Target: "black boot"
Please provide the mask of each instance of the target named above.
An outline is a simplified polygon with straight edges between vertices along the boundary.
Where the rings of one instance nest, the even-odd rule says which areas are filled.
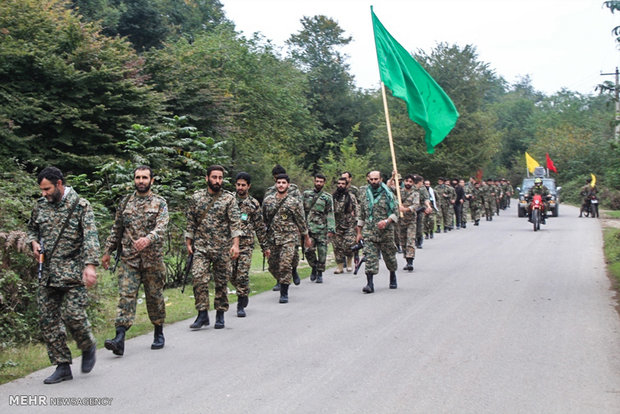
[[[316,280],[317,285],[319,283],[323,283],[322,273],[321,271],[317,271]]]
[[[93,344],[88,350],[82,351],[81,371],[84,373],[88,373],[92,371],[96,361],[96,353],[97,349],[96,344]]]
[[[361,290],[365,293],[374,293],[374,287],[373,278],[373,274],[369,273],[366,274],[367,278],[367,285]]]
[[[105,348],[112,351],[116,355],[122,356],[124,353],[124,344],[125,338],[126,328],[122,326],[118,326],[116,329],[116,337],[110,340],[106,340],[104,344]]]
[[[240,317],[246,317],[246,313],[244,309],[245,307],[245,299],[248,297],[246,296],[238,296],[237,307],[237,316]]]
[[[474,226],[479,226],[479,221],[480,221],[478,218],[476,221],[475,219]]]
[[[288,292],[289,284],[281,284],[280,296],[279,303],[288,303]]]
[[[316,271],[314,267],[312,267],[312,269],[310,277],[310,281],[313,282],[316,280],[317,276],[317,275]]]
[[[301,282],[300,277],[297,271],[297,268],[293,268],[292,272],[292,276],[293,282],[297,287],[298,284],[299,286]]]
[[[414,270],[413,261],[415,259],[411,258],[407,258],[407,265],[404,269],[404,270],[408,270],[410,272]]]
[[[57,367],[54,373],[48,377],[44,380],[44,384],[53,384],[68,380],[73,380],[71,369],[69,363],[60,363]]]
[[[199,329],[203,326],[208,326],[210,323],[207,309],[203,311],[199,311],[196,320],[190,325],[190,329]]]
[[[390,274],[390,279],[389,288],[392,289],[397,289],[397,280],[395,271],[391,271]]]
[[[280,283],[278,283],[280,282],[276,283],[272,289],[272,291],[279,291],[280,289]]]
[[[222,310],[217,310],[216,313],[216,321],[214,325],[214,329],[222,329],[225,327],[224,316],[224,311]]]
[[[423,239],[422,237],[418,237],[417,239],[416,237],[416,248],[421,249],[423,249],[422,243],[423,245]]]
[[[437,226],[436,233],[441,233],[441,226]]]
[[[150,348],[154,350],[158,349],[162,349],[164,347],[165,343],[165,339],[163,333],[163,324],[159,324],[161,325],[154,325],[154,340]]]
[[[466,222],[463,222],[461,226],[464,230],[466,227]]]
[[[434,237],[434,232],[430,232],[430,239],[433,239]]]

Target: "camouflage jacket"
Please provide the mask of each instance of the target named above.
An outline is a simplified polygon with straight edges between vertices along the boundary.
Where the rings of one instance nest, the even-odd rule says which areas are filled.
[[[347,198],[344,194],[338,198],[337,196],[333,196],[334,212],[335,223],[338,230],[345,230],[353,228],[356,226],[356,219],[358,212],[358,202],[356,196],[350,192],[348,192],[349,198],[349,204],[347,207]]]
[[[363,186],[364,192],[360,188],[359,213],[357,219],[357,226],[362,228],[362,236],[365,240],[377,242],[385,238],[393,238],[394,232],[394,223],[398,221],[398,200],[394,199],[394,210],[390,213],[389,204],[389,200],[387,194],[383,194],[375,199],[375,203],[372,207],[372,218],[371,215],[371,206],[372,200],[368,198],[367,186]],[[389,217],[392,221],[381,231],[376,224]],[[390,192],[392,194],[390,190],[385,190]]]
[[[403,217],[399,217],[402,224],[407,225],[415,222],[417,215],[415,211],[420,205],[420,192],[412,186],[412,189],[408,190],[405,188],[401,188],[401,199],[403,207],[409,207],[407,212],[403,213]]]
[[[236,194],[236,200],[240,211],[241,227],[241,231],[242,233],[239,240],[239,244],[241,248],[246,247],[252,247],[254,244],[254,233],[257,237],[260,245],[263,252],[266,248],[266,231],[260,204],[256,199],[249,195],[245,198],[241,198]]]
[[[350,185],[348,188],[349,193],[355,196],[356,200],[359,200],[360,190],[361,189],[353,185]]]
[[[421,186],[418,190],[419,194],[419,203],[421,206],[425,204],[426,201],[430,201],[430,195],[428,191],[425,186]],[[439,198],[437,194],[436,190],[434,190],[436,198],[436,201],[439,202]]]
[[[533,195],[538,194],[542,196],[543,200],[544,201],[545,201],[545,197],[549,195],[550,193],[547,187],[543,185],[539,187],[535,185],[530,188],[528,193],[528,197],[533,197]]]
[[[314,190],[306,190],[303,195],[304,210],[306,215],[306,221],[309,233],[312,235],[324,235],[328,233],[335,233],[335,226],[334,209],[332,195],[322,190],[318,193]]]
[[[122,261],[133,267],[147,267],[151,264],[155,265],[163,260],[163,247],[169,219],[166,199],[152,193],[142,196],[135,192],[123,199],[116,213],[115,220],[105,246],[105,253],[111,255],[115,252],[120,242],[122,246]],[[133,243],[141,237],[146,237],[151,241],[150,245],[141,251],[134,250]]]
[[[444,185],[443,198],[443,203],[446,205],[452,205],[453,203],[456,199],[456,192],[454,188],[450,185]]]
[[[72,188],[67,187],[66,195],[59,203],[50,203],[43,197],[37,200],[28,223],[28,242],[43,240],[46,252],[44,269],[41,284],[53,287],[68,287],[82,285],[82,273],[85,265],[98,265],[99,252],[100,246],[92,207],[86,199],[80,198]],[[52,248],[58,237],[60,231],[72,207],[77,200],[77,204],[52,257]]]
[[[218,194],[212,195],[206,189],[195,192],[188,202],[186,213],[187,223],[185,237],[194,241],[195,252],[212,253],[228,256],[228,251],[231,247],[233,238],[241,236],[240,212],[234,194],[222,189]],[[214,197],[218,197],[209,210],[205,215],[205,211]]]
[[[287,195],[283,200],[274,195],[270,195],[263,200],[263,215],[267,229],[267,242],[269,246],[282,245],[289,243],[298,243],[299,238],[299,234],[306,235],[308,232],[304,216],[302,204],[293,196]],[[278,208],[279,203],[283,204]]]

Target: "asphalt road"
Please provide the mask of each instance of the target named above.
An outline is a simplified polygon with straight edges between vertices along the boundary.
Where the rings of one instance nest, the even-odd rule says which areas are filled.
[[[526,220],[517,218],[514,207],[491,222],[481,221],[481,226],[439,235],[418,252],[413,273],[399,271],[399,289],[389,290],[386,268],[376,278],[376,293],[369,295],[361,294],[366,276],[334,275],[328,271],[321,286],[303,279],[301,287],[290,287],[290,304],[278,304],[275,291],[251,297],[247,319],[235,318],[232,305],[223,330],[209,328],[193,332],[187,328],[191,320],[165,327],[166,347],[159,351],[150,351],[151,334],[127,341],[125,357],[119,358],[104,349],[99,350],[97,366],[89,375],[79,373],[79,356],[74,363],[74,380],[55,385],[41,384],[53,367],[0,387],[0,413],[27,412],[246,413],[620,413],[620,320],[605,269],[599,220],[577,217],[577,209],[563,205],[558,218],[552,219],[536,234]],[[111,406],[50,406],[61,397],[88,397],[111,398]],[[43,407],[9,405],[17,395],[42,396]]]

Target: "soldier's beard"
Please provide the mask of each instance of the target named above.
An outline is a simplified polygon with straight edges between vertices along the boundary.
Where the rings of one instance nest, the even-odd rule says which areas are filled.
[[[135,184],[135,188],[138,193],[143,194],[148,193],[151,187],[151,185],[149,184]]]
[[[412,187],[412,185],[410,184],[405,184],[404,187],[408,190],[410,190]]]
[[[346,188],[344,188],[338,187],[336,190],[336,195],[341,196],[346,193]]]
[[[379,183],[370,183],[371,187],[375,190],[379,189],[379,188],[381,185],[380,181]]]
[[[46,200],[51,203],[57,203],[62,200],[62,195],[63,195],[59,189],[57,188],[51,195],[47,196],[46,195]]]
[[[208,183],[208,187],[214,192],[219,192],[221,188],[221,185],[217,183],[211,183],[209,180]]]
[[[237,193],[240,197],[245,197],[247,195],[247,191],[244,191],[238,190]]]

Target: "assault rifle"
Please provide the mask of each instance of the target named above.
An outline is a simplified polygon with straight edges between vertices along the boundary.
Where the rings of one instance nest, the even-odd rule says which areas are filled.
[[[183,284],[181,291],[181,293],[184,293],[185,288],[189,274],[190,274],[193,263],[193,253],[192,253],[190,254],[189,254],[187,259],[186,264],[184,271],[184,275]]]
[[[44,246],[44,241],[42,237],[40,237],[39,242],[40,245],[38,259],[38,280],[41,281],[42,277],[45,258],[45,254],[46,252]]]
[[[115,273],[120,260],[122,255],[122,243],[119,241],[117,249],[115,255],[115,262],[111,270],[111,273]]]

